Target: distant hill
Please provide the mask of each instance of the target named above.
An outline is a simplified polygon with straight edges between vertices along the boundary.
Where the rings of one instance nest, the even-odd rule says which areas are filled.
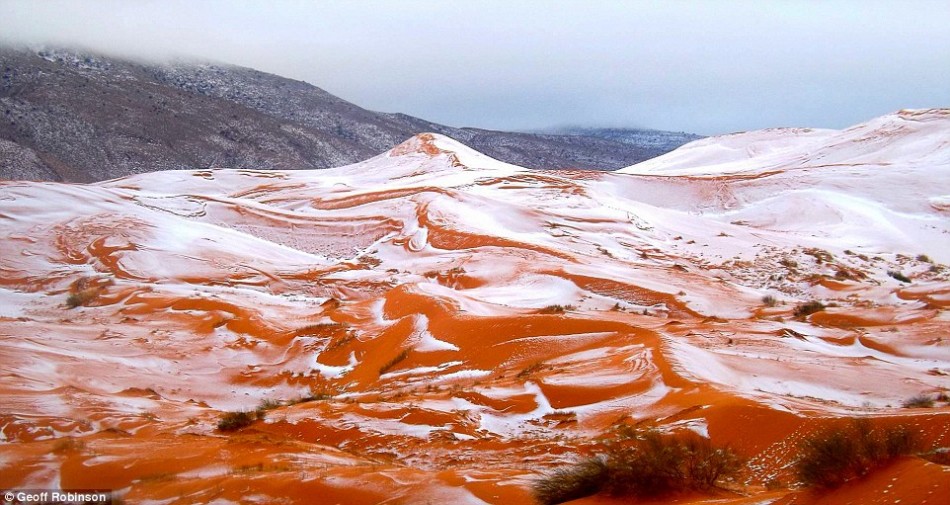
[[[215,167],[271,169],[301,169],[324,168],[358,162],[380,153],[421,132],[434,132],[452,137],[498,159],[530,168],[585,168],[614,170],[660,155],[684,143],[672,140],[659,143],[647,135],[641,143],[632,137],[612,137],[600,133],[517,133],[445,126],[402,114],[380,113],[361,108],[308,83],[232,65],[203,63],[148,64],[63,49],[28,50],[20,48],[0,48],[0,178],[90,182],[150,171]]]
[[[590,137],[619,142],[645,149],[652,149],[661,154],[675,149],[684,144],[704,138],[702,135],[683,132],[678,132],[648,129],[626,128],[596,128],[574,127],[563,127],[538,132],[551,134]]]

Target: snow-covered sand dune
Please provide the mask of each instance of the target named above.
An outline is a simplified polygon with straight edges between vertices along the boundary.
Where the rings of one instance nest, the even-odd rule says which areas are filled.
[[[423,134],[362,163],[321,171],[196,170],[145,174],[92,185],[0,182],[0,487],[114,487],[132,501],[239,501],[249,487],[264,498],[306,503],[315,493],[357,504],[426,496],[446,502],[529,503],[528,478],[625,424],[692,430],[735,447],[755,461],[747,485],[788,476],[789,440],[839,417],[871,414],[911,420],[928,442],[946,440],[950,406],[925,411],[900,408],[906,398],[950,390],[950,319],[950,110],[897,112],[845,130],[776,129],[701,139],[659,158],[611,173],[531,170],[499,162],[441,135]],[[236,435],[214,429],[222,411],[253,409],[265,399],[282,404]],[[797,305],[820,300],[826,309],[796,318]],[[933,470],[915,466],[906,471],[928,485]]]

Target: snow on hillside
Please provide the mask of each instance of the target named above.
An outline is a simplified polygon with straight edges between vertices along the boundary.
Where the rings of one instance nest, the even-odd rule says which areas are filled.
[[[708,194],[698,199],[682,190],[683,199],[670,205],[701,214],[709,220],[737,225],[790,247],[807,244],[840,251],[852,250],[870,253],[920,250],[944,262],[950,261],[946,246],[947,211],[939,203],[950,191],[950,109],[897,112],[841,131],[792,129],[774,129],[715,137],[691,143],[670,154],[614,172],[644,178],[665,177],[666,186],[708,188]]]
[[[950,163],[950,109],[930,109],[926,110],[904,110],[863,123],[841,131],[803,128],[778,128],[711,137],[692,142],[665,155],[615,171],[619,173],[645,175],[716,176],[729,174],[764,173],[771,171],[842,165],[918,165],[932,164],[945,165]]]
[[[658,131],[646,136],[617,138],[597,136],[536,134],[450,127],[410,116],[369,111],[310,84],[234,65],[182,60],[163,64],[132,61],[69,49],[0,47],[0,108],[6,120],[0,122],[0,179],[45,180],[88,182],[153,171],[213,167],[294,170],[333,167],[366,159],[392,147],[417,133],[430,131],[449,135],[497,158],[532,168],[590,168],[611,170],[667,152],[691,137]]]

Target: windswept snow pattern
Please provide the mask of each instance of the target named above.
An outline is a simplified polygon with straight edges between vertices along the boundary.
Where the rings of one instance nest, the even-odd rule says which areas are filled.
[[[0,488],[108,484],[131,502],[241,502],[250,488],[261,502],[309,503],[314,495],[346,503],[531,503],[530,479],[554,465],[590,453],[624,426],[685,430],[731,445],[751,461],[746,481],[752,494],[774,478],[788,479],[794,441],[836,418],[871,414],[909,420],[932,443],[950,444],[950,406],[911,410],[900,407],[910,396],[950,391],[950,268],[950,110],[903,111],[844,130],[775,129],[698,140],[659,158],[612,173],[531,170],[497,161],[444,136],[425,133],[365,162],[321,171],[197,170],[144,174],[91,185],[0,182]],[[235,433],[215,429],[224,412],[259,408],[267,415]],[[923,464],[901,470],[929,487],[935,470]],[[795,495],[786,488],[783,493],[724,501],[737,504]],[[825,310],[796,316],[796,306],[821,301]]]

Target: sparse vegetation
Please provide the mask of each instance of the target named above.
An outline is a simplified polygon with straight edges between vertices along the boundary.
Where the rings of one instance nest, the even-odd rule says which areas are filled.
[[[98,291],[95,289],[87,289],[69,294],[66,300],[66,307],[70,309],[80,306],[84,306],[94,300],[98,295]]]
[[[694,434],[665,435],[654,431],[647,431],[608,445],[606,453],[554,471],[540,479],[532,486],[535,499],[543,505],[552,505],[603,492],[617,496],[656,497],[689,490],[699,491],[711,489],[722,479],[734,475],[741,466],[741,460],[729,449],[715,447],[706,439]]]
[[[331,342],[327,347],[327,351],[330,351],[338,349],[346,345],[355,340],[356,336],[355,332],[347,328],[339,339],[334,338]]]
[[[897,271],[887,271],[888,275],[893,278],[901,282],[907,283],[911,283],[911,279],[902,274],[901,272]]]
[[[406,348],[388,362],[379,368],[379,375],[382,375],[386,373],[408,357],[410,351],[407,349]]]
[[[288,405],[295,405],[301,403],[328,400],[333,398],[333,395],[328,393],[323,392],[317,393],[312,392],[294,399],[288,401]]]
[[[540,309],[540,313],[545,314],[558,314],[563,313],[566,311],[576,310],[576,306],[572,305],[564,305],[556,304],[544,307]]]
[[[275,409],[283,405],[281,401],[270,399],[262,399],[256,410],[259,413]]]
[[[530,365],[524,369],[519,372],[516,376],[518,378],[523,378],[527,377],[536,372],[542,369],[543,363],[541,362],[537,362]]]
[[[105,287],[113,284],[112,280],[107,278],[87,276],[79,279],[72,283],[69,289],[70,294],[68,295],[65,303],[67,308],[71,309],[80,306],[87,306],[99,297]]]
[[[293,334],[296,336],[318,336],[333,335],[338,332],[340,328],[345,328],[345,325],[337,322],[332,322],[330,323],[323,323],[308,325],[294,330]]]
[[[764,303],[766,307],[775,307],[778,303],[777,299],[774,296],[770,295],[765,295],[762,299],[763,305]]]
[[[834,488],[850,480],[862,477],[876,469],[885,466],[900,456],[911,454],[918,450],[918,443],[909,430],[902,426],[890,427],[875,427],[868,421],[853,421],[848,427],[821,431],[803,441],[801,447],[801,456],[794,466],[800,481],[807,486],[822,488]]]
[[[248,412],[246,411],[235,411],[225,413],[218,422],[217,427],[220,431],[226,432],[239,430],[248,426],[258,419],[263,419],[263,411]]]
[[[857,280],[864,279],[868,276],[866,274],[859,270],[839,265],[836,270],[835,274],[835,278],[839,280]]]
[[[919,394],[910,398],[902,403],[903,408],[932,408],[934,405],[934,400],[931,396],[924,394]]]
[[[833,262],[833,256],[827,251],[821,249],[815,248],[805,248],[802,252],[815,258],[815,262],[820,265],[825,263],[829,263]]]
[[[819,301],[811,301],[797,306],[794,311],[794,317],[804,317],[811,314],[822,311],[827,307]]]
[[[577,413],[573,411],[567,410],[556,410],[544,415],[543,418],[552,420],[556,420],[560,422],[577,422]]]
[[[794,269],[798,267],[798,263],[795,261],[791,259],[787,258],[783,258],[783,259],[779,261],[779,264],[789,269]]]
[[[931,263],[932,261],[928,256],[924,254],[921,254],[916,257],[917,261],[927,263]]]
[[[541,505],[553,505],[593,495],[602,490],[610,472],[605,458],[592,458],[580,462],[568,467],[557,469],[536,482],[533,486],[532,491],[535,498]]]

